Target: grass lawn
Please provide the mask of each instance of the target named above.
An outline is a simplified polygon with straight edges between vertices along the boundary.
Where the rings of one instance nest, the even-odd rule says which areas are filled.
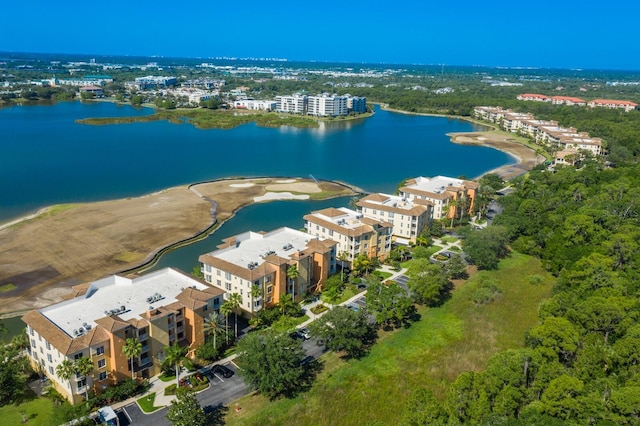
[[[56,413],[59,408],[48,398],[34,398],[18,405],[10,404],[0,407],[0,423],[4,425],[18,425],[22,424],[22,412],[28,420],[26,424],[31,425],[41,425],[45,426],[63,423],[64,419],[56,417]]]
[[[447,243],[453,243],[459,240],[459,238],[455,237],[448,236],[440,238],[442,242]]]
[[[169,382],[173,380],[174,381],[176,380],[176,376],[175,375],[169,376],[165,376],[164,373],[159,376],[159,379],[164,382]]]
[[[306,315],[299,317],[292,317],[284,316],[280,317],[277,321],[273,323],[271,327],[274,331],[279,332],[285,332],[293,329],[300,324],[301,324],[310,318]]]
[[[338,300],[334,302],[334,306],[344,302],[357,294],[358,294],[357,290],[354,290],[353,286],[347,285],[341,296]],[[321,299],[325,304],[329,304],[323,296],[322,297],[321,295]]]
[[[380,277],[382,281],[383,281],[392,276],[393,274],[389,272],[378,270],[377,270],[372,273],[372,275],[374,275]]]
[[[373,347],[369,355],[360,360],[343,361],[331,353],[321,358],[325,368],[309,391],[294,398],[269,402],[261,396],[248,396],[238,401],[242,411],[230,410],[226,417],[227,425],[329,425],[338,423],[342,425],[397,424],[403,415],[406,402],[412,391],[420,387],[431,388],[442,401],[447,387],[462,371],[479,371],[485,367],[490,356],[505,349],[523,347],[525,331],[537,322],[537,309],[540,302],[549,297],[555,280],[544,271],[537,259],[516,253],[501,263],[498,271],[479,273],[457,289],[450,300],[440,308],[419,308],[421,320],[408,328],[389,333],[381,333],[378,343]],[[502,295],[485,306],[476,306],[470,298],[478,284],[480,274],[489,275],[498,282]],[[531,285],[527,278],[536,273],[546,278],[543,285]]]
[[[8,342],[15,336],[24,333],[25,331],[26,324],[21,320],[21,316],[17,316],[15,317],[5,318],[0,320],[0,323],[4,324],[7,328],[7,332],[0,334],[0,341],[4,341]]]
[[[154,406],[155,394],[155,392],[138,399],[137,402],[141,409],[146,413],[150,413],[163,407],[158,407]]]

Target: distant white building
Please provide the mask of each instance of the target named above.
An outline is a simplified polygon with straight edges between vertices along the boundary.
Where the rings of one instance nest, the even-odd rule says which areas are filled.
[[[307,111],[308,96],[300,94],[296,94],[289,96],[276,96],[276,102],[277,104],[276,109],[278,112],[282,112],[298,114],[303,114]]]
[[[277,106],[277,101],[263,100],[244,99],[242,100],[236,100],[233,104],[234,108],[239,109],[255,110],[270,111],[276,110]]]

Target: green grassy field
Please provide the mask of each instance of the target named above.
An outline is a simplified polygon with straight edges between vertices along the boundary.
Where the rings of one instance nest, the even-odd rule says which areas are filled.
[[[46,398],[36,398],[34,394],[33,399],[27,400],[17,405],[11,404],[0,407],[0,424],[5,425],[18,425],[22,424],[23,416],[27,419],[27,425],[39,425],[46,426],[59,424],[63,421],[61,417],[56,415],[57,408],[51,400]]]
[[[447,386],[463,371],[483,369],[491,355],[504,349],[522,347],[526,330],[536,323],[538,304],[549,296],[555,280],[543,271],[538,259],[516,253],[501,263],[499,271],[479,273],[457,289],[450,300],[440,308],[420,309],[421,320],[408,328],[389,333],[382,333],[378,342],[367,356],[360,360],[343,361],[331,353],[323,357],[324,370],[309,391],[294,398],[270,402],[258,395],[248,396],[238,401],[241,411],[231,410],[226,419],[229,425],[333,425],[396,424],[402,418],[407,399],[417,387],[429,387],[442,400]],[[502,292],[496,300],[484,306],[477,306],[470,300],[482,274],[497,281]],[[530,285],[527,277],[537,273],[545,277],[544,285]]]
[[[7,328],[7,332],[0,334],[0,341],[8,342],[15,336],[24,332],[26,325],[21,319],[21,316],[14,317],[6,318],[0,320],[0,322]]]

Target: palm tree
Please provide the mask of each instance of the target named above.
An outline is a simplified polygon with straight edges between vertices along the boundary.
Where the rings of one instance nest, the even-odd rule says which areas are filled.
[[[451,215],[451,228],[453,227],[453,223],[454,219],[457,215],[457,209],[460,204],[458,200],[456,199],[452,199],[448,202],[447,206],[449,209],[448,214],[451,214],[451,208],[455,209],[454,210],[453,215]]]
[[[133,358],[137,357],[141,354],[142,350],[142,345],[137,339],[133,338],[127,338],[125,344],[122,348],[123,353],[129,358],[131,371],[132,379],[134,379],[134,371]]]
[[[172,346],[168,346],[164,348],[166,362],[174,366],[177,382],[178,387],[179,385],[179,371],[181,365],[185,358],[186,348],[180,347],[177,343]]]
[[[228,345],[228,317],[233,311],[231,304],[227,301],[222,304],[219,309],[220,313],[225,316],[225,326],[226,342]]]
[[[75,371],[79,374],[85,376],[89,375],[93,372],[94,368],[93,362],[90,358],[86,357],[82,357],[76,361],[75,366]],[[85,386],[85,400],[89,399],[88,398],[88,386]]]
[[[242,303],[242,296],[238,293],[232,293],[227,301],[229,304],[231,308],[234,313],[235,319],[235,336],[237,339],[238,333],[238,329],[237,331],[238,326],[237,319],[237,311],[240,307]]]
[[[346,251],[342,251],[337,255],[337,259],[341,262],[341,281],[344,282],[344,275],[343,277],[344,266],[345,262],[349,259],[349,253]]]
[[[55,373],[63,380],[68,380],[71,389],[71,377],[75,376],[75,371],[74,364],[70,360],[65,358],[60,364],[56,366]]]
[[[253,302],[253,299],[256,299],[262,296],[262,289],[259,285],[255,285],[255,284],[251,287],[250,294]]]
[[[299,275],[300,275],[297,266],[295,264],[288,267],[286,272],[287,278],[288,278],[293,290],[292,294],[292,298],[295,302],[295,288],[296,284],[295,282]]]
[[[214,347],[217,351],[217,335],[222,332],[223,327],[226,327],[225,319],[224,316],[219,313],[214,311],[208,315],[205,319],[203,329],[205,333],[213,336],[214,342]]]

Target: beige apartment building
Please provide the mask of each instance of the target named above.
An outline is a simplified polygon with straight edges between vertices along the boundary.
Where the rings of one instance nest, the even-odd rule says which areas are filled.
[[[188,356],[192,356],[197,346],[201,345],[205,339],[203,328],[204,318],[211,312],[218,309],[223,300],[223,292],[177,270],[166,268],[143,276],[131,279],[115,275],[87,284],[75,287],[77,294],[72,299],[40,309],[31,311],[24,315],[30,345],[27,352],[32,367],[49,378],[57,391],[74,404],[82,401],[85,391],[99,392],[131,376],[146,378],[159,374],[165,347],[177,344],[188,348]],[[57,375],[56,369],[65,359],[73,362],[84,357],[91,359],[95,370],[85,376],[76,374],[67,381]],[[135,339],[142,344],[142,353],[134,358],[132,366],[122,350],[127,338]]]
[[[425,226],[429,224],[433,217],[433,203],[427,200],[419,199],[412,200],[405,197],[379,193],[375,193],[364,197],[358,201],[357,205],[364,216],[378,221],[387,222],[393,226],[392,231],[393,240],[398,243],[403,244],[415,243],[417,237],[421,232]]]
[[[332,240],[336,242],[338,255],[345,253],[347,257],[345,261],[349,265],[357,256],[362,254],[370,258],[377,258],[382,261],[389,256],[391,248],[391,240],[393,225],[388,222],[374,219],[350,209],[343,207],[341,208],[329,208],[312,212],[304,216],[306,232],[319,238]]]
[[[199,256],[206,282],[228,294],[237,293],[242,298],[241,309],[250,316],[255,315],[260,309],[273,306],[279,302],[281,294],[291,294],[295,301],[301,300],[306,292],[315,292],[321,288],[328,276],[336,271],[336,241],[322,239],[304,232],[285,227],[268,232],[254,232],[250,231],[225,239],[218,250]],[[297,277],[292,278],[288,270],[294,266],[297,271]],[[255,286],[258,290],[258,295],[251,291]]]
[[[437,176],[432,178],[424,177],[417,177],[406,181],[404,185],[399,191],[401,197],[414,201],[425,200],[433,204],[433,219],[440,219],[452,218],[457,215],[458,208],[466,208],[469,214],[473,216],[473,211],[479,185],[477,182],[443,176]],[[453,200],[459,201],[461,204],[456,207],[451,205]],[[465,205],[461,205],[464,199]]]

